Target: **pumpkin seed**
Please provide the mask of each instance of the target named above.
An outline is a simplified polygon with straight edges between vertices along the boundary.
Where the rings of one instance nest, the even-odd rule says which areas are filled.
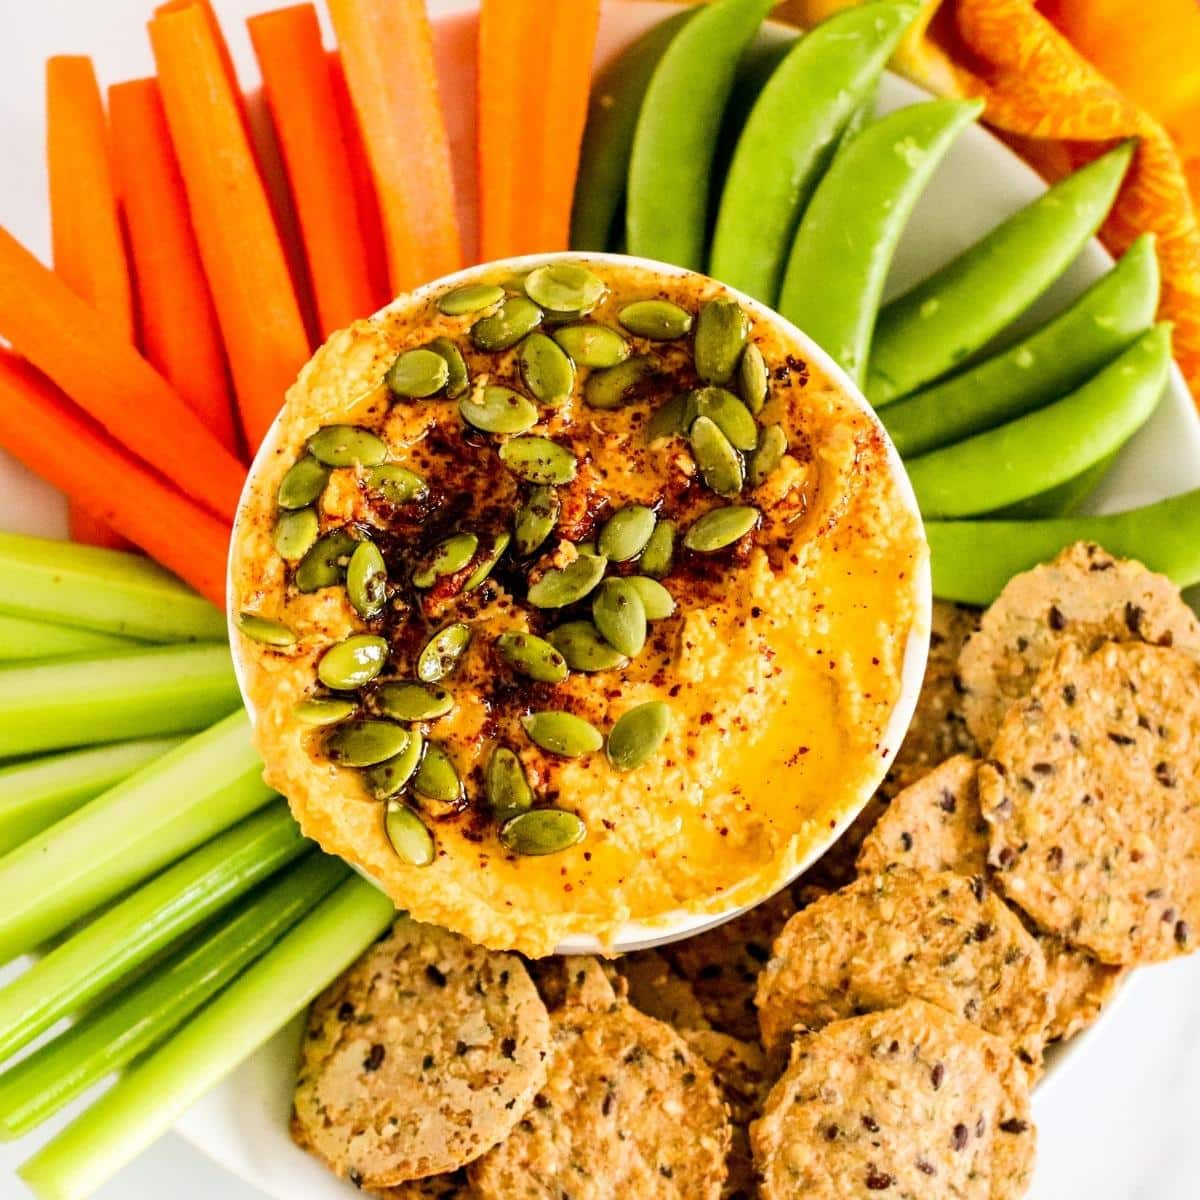
[[[502,287],[492,284],[480,284],[463,285],[442,295],[437,302],[438,311],[444,315],[453,316],[467,315],[494,306],[504,299],[505,292]]]
[[[454,574],[464,568],[473,559],[478,546],[478,538],[475,534],[460,532],[449,536],[436,545],[422,566],[413,572],[412,583],[416,588],[428,588],[433,586],[440,577]]]
[[[659,520],[642,554],[639,564],[642,574],[655,578],[661,578],[669,573],[673,565],[676,524],[668,520]]]
[[[421,760],[425,740],[419,732],[410,730],[404,748],[395,755],[367,769],[364,773],[364,782],[375,797],[383,799],[395,796],[407,785]]]
[[[294,561],[303,557],[316,541],[319,533],[319,519],[315,509],[310,507],[283,512],[277,520],[273,538],[275,549],[285,561]]]
[[[286,473],[280,483],[277,494],[277,503],[282,508],[291,510],[304,508],[314,503],[321,495],[331,474],[331,469],[310,455],[305,455],[296,461]]]
[[[369,719],[361,719],[338,726],[325,740],[325,750],[331,761],[343,765],[358,767],[373,766],[397,755],[406,747],[410,739],[409,731],[399,725],[389,721]]]
[[[585,403],[591,407],[603,410],[611,410],[624,406],[636,398],[636,390],[648,374],[652,374],[653,362],[648,356],[636,356],[608,369],[595,371],[589,375],[584,385],[583,394]]]
[[[517,512],[514,524],[516,548],[519,555],[526,556],[532,554],[548,537],[557,523],[560,511],[560,500],[552,487],[540,486],[532,489],[529,497]]]
[[[688,311],[673,303],[659,299],[632,302],[623,307],[618,314],[619,323],[632,333],[652,340],[673,340],[684,336],[691,330],[692,316]]]
[[[603,744],[603,737],[593,725],[572,713],[556,710],[532,713],[520,719],[527,734],[533,742],[546,751],[565,757],[579,757],[599,750]]]
[[[534,404],[527,398],[512,389],[501,386],[487,386],[463,396],[459,403],[459,411],[464,420],[473,427],[484,432],[499,434],[518,434],[526,432],[537,423],[538,413]]]
[[[630,352],[629,343],[618,331],[597,322],[590,321],[562,326],[554,330],[553,339],[570,357],[576,365],[591,368],[609,368],[626,360]]]
[[[529,335],[522,344],[519,353],[519,364],[522,378],[527,388],[540,403],[551,406],[559,406],[569,399],[574,387],[575,368],[570,358],[555,341],[543,333],[536,332]]]
[[[744,311],[736,301],[718,298],[710,301],[701,308],[697,322],[694,343],[694,355],[697,372],[704,381],[711,384],[725,384],[732,378],[749,335],[749,321]]]
[[[691,525],[684,537],[684,545],[694,552],[709,553],[720,550],[736,542],[755,527],[760,517],[759,510],[751,506],[731,505],[710,510]]]
[[[577,459],[571,451],[548,438],[536,436],[521,436],[506,442],[499,447],[499,456],[506,466],[518,477],[530,483],[546,485],[561,485],[571,482],[575,477],[577,469]]]
[[[354,713],[357,706],[356,701],[347,698],[333,697],[313,697],[300,702],[293,708],[293,714],[301,723],[314,726],[325,726],[338,723]]]
[[[563,656],[571,670],[589,673],[622,668],[628,665],[629,659],[605,640],[590,621],[579,620],[565,623],[547,634],[547,639]]]
[[[765,482],[780,464],[788,448],[788,439],[781,425],[773,424],[763,428],[760,434],[758,447],[750,457],[748,467],[748,477],[752,486],[758,486]]]
[[[297,640],[296,634],[284,623],[243,610],[238,616],[237,624],[241,633],[252,640],[263,644],[280,647],[293,645]]]
[[[540,325],[544,317],[542,309],[524,296],[512,296],[504,300],[496,312],[479,320],[471,328],[471,338],[478,349],[493,352],[509,349]]]
[[[388,804],[385,815],[385,830],[390,844],[400,860],[411,866],[424,867],[432,863],[435,856],[435,845],[433,837],[414,810],[406,804],[396,801]]]
[[[538,682],[557,683],[567,678],[568,670],[566,661],[560,652],[549,642],[532,634],[513,631],[501,634],[496,640],[496,646],[499,653],[514,670]]]
[[[358,544],[350,558],[347,568],[346,581],[347,596],[357,613],[367,621],[382,612],[386,598],[388,578],[386,565],[382,553],[372,541],[364,540]]]
[[[597,592],[592,605],[592,616],[594,624],[607,641],[623,654],[634,658],[644,647],[647,629],[647,619],[643,602],[638,591],[624,579],[611,578],[604,581]]]
[[[308,450],[316,459],[330,467],[378,466],[386,460],[388,452],[385,442],[371,431],[357,426],[336,424],[322,428],[309,438],[307,444]]]
[[[432,349],[420,348],[403,352],[397,356],[385,376],[385,382],[393,395],[400,398],[424,398],[432,396],[443,389],[449,381],[449,364],[444,357]]]
[[[350,690],[358,688],[374,679],[381,671],[387,658],[388,644],[384,638],[373,635],[351,635],[326,651],[318,664],[318,676],[323,684],[333,690]]]
[[[607,745],[607,756],[614,769],[622,772],[631,770],[641,765],[657,752],[670,728],[670,709],[663,701],[650,701],[627,710],[617,721],[610,732]]]
[[[455,669],[470,643],[472,632],[470,626],[465,623],[457,622],[442,628],[428,640],[418,656],[417,665],[417,675],[422,682],[431,683],[439,681],[447,676]]]
[[[413,790],[423,797],[446,804],[455,804],[463,798],[463,784],[448,752],[436,742],[428,742],[424,755],[412,781]]]
[[[611,561],[622,562],[629,561],[641,553],[653,532],[656,522],[656,515],[652,509],[642,505],[628,505],[615,512],[602,526],[598,539],[598,550]]]
[[[607,295],[607,286],[601,278],[582,264],[567,262],[556,262],[536,268],[526,277],[525,293],[543,308],[558,313],[585,314],[595,308]]]
[[[429,491],[428,486],[423,478],[407,468],[394,464],[385,464],[371,469],[366,478],[367,490],[378,495],[387,502],[400,505],[427,498]]]
[[[637,591],[642,601],[647,620],[656,621],[670,617],[677,610],[673,596],[658,580],[645,576],[637,575],[627,577],[626,582]]]
[[[447,337],[437,337],[429,343],[427,349],[438,355],[445,361],[447,368],[447,382],[445,386],[445,394],[450,398],[458,398],[469,386],[469,373],[463,356],[457,345]]]
[[[586,835],[586,826],[577,814],[561,809],[546,808],[529,810],[512,817],[500,828],[500,840],[505,847],[514,853],[526,856],[548,855],[561,852],[583,841]]]
[[[375,693],[375,701],[381,711],[388,716],[401,721],[410,722],[434,720],[447,714],[455,707],[453,696],[447,689],[434,685],[428,685],[413,681],[398,681],[382,684]]]
[[[505,821],[518,813],[531,809],[533,799],[532,791],[519,758],[513,751],[505,747],[497,747],[492,754],[487,767],[485,778],[486,795],[494,815],[501,821]]]
[[[646,426],[645,439],[648,445],[662,438],[686,435],[690,416],[694,420],[694,414],[690,407],[691,393],[679,393],[655,410]]]
[[[325,587],[338,585],[344,580],[348,561],[358,543],[351,533],[344,527],[330,531],[318,539],[303,557],[295,570],[294,581],[298,589],[304,593],[310,593]]]
[[[493,537],[490,548],[480,561],[464,583],[464,592],[470,592],[479,587],[490,575],[510,544],[511,536],[507,531],[503,531]]]
[[[718,495],[727,498],[737,495],[741,491],[744,481],[744,471],[740,456],[714,421],[701,415],[692,423],[690,434],[690,443],[693,457],[701,471],[705,484]]]
[[[764,407],[769,389],[769,375],[764,356],[756,343],[748,342],[743,352],[737,371],[738,391],[742,400],[751,413],[757,415]]]
[[[758,428],[753,416],[747,407],[732,393],[721,387],[705,387],[695,390],[689,397],[688,414],[684,416],[689,428],[697,416],[704,416],[712,420],[735,448],[745,451],[753,450],[757,444]]]
[[[565,566],[548,570],[528,588],[527,597],[530,604],[539,608],[561,608],[584,598],[600,583],[607,566],[607,559],[599,555],[580,554],[577,558]]]

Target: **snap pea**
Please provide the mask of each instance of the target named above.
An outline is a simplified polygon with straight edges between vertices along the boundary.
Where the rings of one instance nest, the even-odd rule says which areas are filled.
[[[1103,458],[1078,476],[1059,485],[987,515],[996,519],[1026,519],[1060,517],[1070,516],[1077,512],[1111,468],[1120,450]]]
[[[709,273],[769,304],[775,301],[799,217],[835,151],[846,126],[870,94],[898,40],[917,13],[916,3],[882,1],[840,11],[798,41],[767,81],[743,128],[722,192],[710,260]]]
[[[783,279],[778,311],[821,344],[857,383],[861,383],[887,274],[898,242],[919,197],[957,136],[983,109],[978,101],[935,100],[902,108],[871,124],[835,158],[801,219]]]
[[[1061,401],[1000,427],[908,462],[908,473],[923,514],[927,517],[959,517],[991,512],[1067,482],[1119,448],[1151,414],[1166,387],[1171,361],[1170,326],[1161,323],[1145,334],[1109,366]]]
[[[1106,217],[1130,162],[1135,143],[1127,141],[1066,178],[991,231],[984,238],[921,283],[886,306],[879,315],[866,387],[867,395],[878,408],[942,376],[988,342],[1039,297],[1065,270]]]
[[[925,453],[1023,415],[1074,389],[1123,350],[1152,323],[1159,297],[1159,273],[1153,235],[1145,235],[1137,240],[1114,267],[1063,312],[1028,337],[967,370],[883,408],[879,414],[899,452],[905,457]]]

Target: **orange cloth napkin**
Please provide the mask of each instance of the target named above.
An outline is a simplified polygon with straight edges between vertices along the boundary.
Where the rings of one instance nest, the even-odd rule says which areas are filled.
[[[1142,140],[1134,167],[1100,236],[1113,253],[1121,253],[1142,231],[1156,233],[1163,278],[1162,316],[1175,322],[1175,355],[1200,403],[1200,119],[1200,0],[927,0],[923,0],[922,12],[896,53],[894,66],[916,82],[939,94],[984,98],[984,119],[1048,178],[1056,178],[1094,158],[1119,140],[1135,135]],[[859,0],[786,0],[777,15],[809,25]]]

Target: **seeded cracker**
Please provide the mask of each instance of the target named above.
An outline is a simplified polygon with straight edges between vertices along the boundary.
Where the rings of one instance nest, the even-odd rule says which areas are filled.
[[[394,1187],[377,1190],[371,1193],[380,1200],[470,1200],[473,1195],[464,1171],[457,1171],[451,1174],[435,1176],[400,1184]]]
[[[1128,969],[1102,963],[1090,954],[1053,935],[1043,934],[1038,939],[1046,959],[1052,1018],[1047,1030],[1047,1041],[1062,1041],[1073,1037],[1095,1022],[1103,1009],[1113,998]]]
[[[575,1004],[593,1008],[605,1008],[614,1003],[617,997],[615,987],[625,988],[613,965],[594,956],[569,956],[552,956],[528,963],[530,974],[548,1010],[553,1011],[568,1004]]]
[[[991,828],[990,859],[1004,892],[1042,927],[1086,948],[1104,962],[1133,965],[1161,960],[1193,950],[1200,916],[1200,665],[1177,651],[1139,643],[1108,644],[1090,655],[1068,644],[1043,668],[1029,697],[1012,708],[980,773],[980,801]]]
[[[337,1173],[368,1189],[379,1189],[459,1168],[506,1137],[544,1081],[551,1034],[547,1013],[521,961],[514,955],[486,951],[447,931],[402,919],[317,1001],[310,1015],[294,1100],[293,1137]]]
[[[845,1200],[879,1193],[895,1200],[1014,1200],[1026,1194],[1032,1175],[1036,1136],[1030,1121],[1028,1093],[1023,1071],[1005,1045],[972,1025],[917,999],[895,1009],[835,1023],[816,1033],[802,1033],[795,1042],[788,1069],[772,1091],[751,1136],[760,1177],[760,1200]]]
[[[670,964],[660,952],[652,949],[625,955],[616,960],[617,969],[627,985],[629,1002],[642,1012],[679,1030],[712,1028],[690,983],[675,972]]]

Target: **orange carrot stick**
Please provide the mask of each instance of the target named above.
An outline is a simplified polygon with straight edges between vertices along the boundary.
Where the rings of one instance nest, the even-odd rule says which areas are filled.
[[[0,443],[25,464],[186,581],[218,606],[224,607],[225,566],[229,531],[226,525],[200,508],[117,444],[61,395],[50,382],[11,352],[0,349]]]
[[[126,216],[128,234],[135,267],[141,341],[146,356],[223,445],[233,453],[240,453],[231,392],[215,310],[200,261],[185,192],[155,80],[145,79],[116,84],[108,90],[114,168]]]
[[[335,95],[315,8],[309,3],[250,17],[247,23],[263,78],[265,92],[296,205],[321,329],[324,336],[373,311],[373,297],[364,240],[358,223],[351,164],[339,124]]]
[[[221,517],[232,518],[246,473],[244,467],[215,437],[170,386],[138,352],[118,325],[82,300],[7,232],[0,228],[0,335],[106,428],[125,447],[170,478],[175,485]]]
[[[431,31],[423,0],[329,0],[328,6],[341,47],[346,77],[370,160],[380,202],[392,290],[399,293],[459,268],[462,263],[449,147],[434,66]]]
[[[243,429],[250,449],[255,449],[283,402],[284,394],[309,354],[309,343],[285,255],[256,160],[241,118],[237,95],[229,83],[218,42],[202,9],[194,6],[154,18],[149,27],[168,124],[180,164],[205,272],[209,281],[235,385]]]

